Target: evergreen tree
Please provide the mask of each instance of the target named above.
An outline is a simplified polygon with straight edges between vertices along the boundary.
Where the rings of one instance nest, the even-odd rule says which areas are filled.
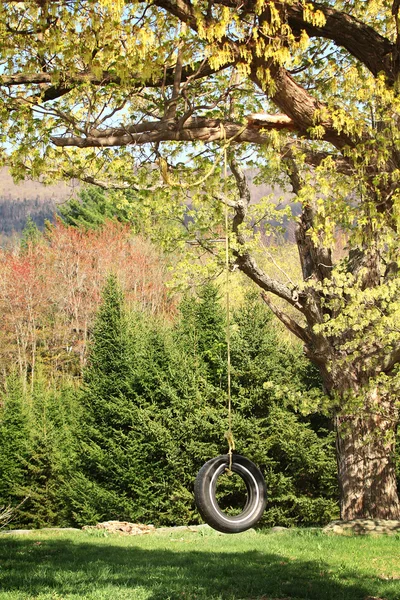
[[[274,400],[285,407],[298,404],[302,394],[309,393],[309,389],[320,390],[321,381],[316,370],[304,356],[300,346],[279,340],[272,313],[261,301],[257,293],[250,292],[245,297],[242,305],[234,313],[232,321],[231,352],[232,374],[232,389],[242,410],[253,416],[265,416],[266,411]]]
[[[130,369],[125,315],[123,309],[123,296],[115,275],[110,275],[103,291],[103,301],[95,323],[88,366],[84,374],[84,386],[82,394],[82,400],[84,408],[84,421],[80,438],[81,442],[82,456],[81,464],[82,472],[75,477],[72,488],[74,511],[78,519],[89,522],[98,520],[113,510],[115,517],[123,516],[124,507],[123,489],[121,489],[121,475],[129,458],[127,451],[127,439],[132,419],[129,400],[129,373]]]
[[[323,523],[336,516],[338,509],[338,497],[334,441],[331,420],[321,415],[317,418],[312,414],[306,417],[297,411],[299,405],[307,403],[307,398],[321,393],[321,384],[316,370],[304,356],[299,346],[290,345],[279,340],[271,312],[259,299],[258,294],[249,293],[243,304],[235,313],[233,318],[232,353],[232,388],[234,412],[234,423],[238,451],[249,456],[258,463],[266,474],[269,499],[263,521],[268,524]]]
[[[294,411],[301,399],[320,394],[321,384],[315,370],[298,347],[286,344],[279,340],[271,312],[261,303],[257,294],[249,293],[231,320],[231,347],[233,426],[237,451],[251,458],[261,467],[266,476],[269,493],[269,500],[264,520],[267,524],[322,523],[337,515],[337,493],[333,435],[329,419],[312,415],[306,418]],[[210,367],[208,349],[216,339],[224,343],[225,321],[216,290],[208,288],[200,299],[186,297],[181,306],[182,317],[177,327],[176,339],[185,355],[195,357],[195,366],[198,400],[193,405],[194,409],[181,426],[189,441],[181,448],[188,470],[194,474],[203,461],[227,450],[224,434],[228,426],[226,387],[226,371],[216,385],[214,372]],[[243,487],[239,478],[225,478],[220,487],[220,495],[223,506],[237,506],[243,499]],[[309,451],[314,459],[302,461]],[[220,364],[226,361],[226,346]]]
[[[20,378],[11,375],[7,382],[7,390],[3,396],[3,405],[0,411],[0,442],[2,450],[0,457],[0,505],[19,503],[22,499],[27,498],[13,521],[12,526],[21,525],[39,527],[54,525],[62,526],[71,523],[71,514],[67,490],[68,481],[76,468],[76,436],[79,420],[79,411],[74,390],[64,382],[58,390],[47,383],[38,369],[33,388],[25,389]]]
[[[98,187],[89,187],[79,191],[79,199],[73,198],[64,204],[59,206],[58,211],[61,216],[61,220],[67,225],[87,229],[95,229],[101,227],[107,219],[114,219],[116,211],[115,207],[109,200],[106,192]]]
[[[75,390],[68,383],[62,383],[58,390],[46,379],[42,373],[38,373],[33,387],[27,399],[30,409],[30,441],[29,454],[26,459],[23,492],[29,499],[20,510],[20,522],[36,527],[63,526],[70,524],[72,517],[68,491],[69,482],[77,467],[77,446],[76,439],[80,422],[80,412]]]
[[[224,376],[226,377],[226,318],[221,302],[218,287],[210,283],[199,290],[197,298],[189,295],[185,296],[180,306],[180,311],[182,318],[178,330],[179,334],[186,340],[186,351],[195,358],[202,361],[207,368],[209,381],[213,384],[220,387],[225,385]]]
[[[261,434],[266,453],[270,460],[267,472],[269,498],[263,520],[265,524],[295,525],[293,524],[312,525],[324,524],[335,518],[339,518],[339,512],[335,452],[335,439],[333,431],[320,429],[314,431],[310,423],[301,419],[289,409],[273,404],[265,421]]]
[[[88,366],[84,374],[84,381],[88,387],[91,401],[95,402],[97,415],[103,417],[104,422],[108,422],[109,412],[118,425],[122,424],[120,415],[114,408],[113,403],[114,399],[129,393],[129,376],[130,364],[127,323],[123,302],[123,294],[115,275],[110,275],[107,280],[103,292],[103,300],[99,310],[93,331],[93,335]]]
[[[129,322],[124,310],[122,293],[115,277],[110,275],[103,293],[103,301],[94,327],[92,344],[82,397],[85,409],[85,421],[82,428],[81,444],[82,450],[81,472],[77,474],[71,485],[71,494],[76,522],[81,524],[106,519],[125,519],[159,523],[168,521],[168,508],[175,469],[172,464],[179,453],[165,422],[163,411],[172,404],[174,392],[171,377],[172,370],[163,336],[163,330],[140,314],[133,314]]]
[[[185,523],[196,519],[191,488],[196,470],[204,457],[204,453],[193,463],[192,452],[201,436],[199,429],[204,413],[204,399],[200,418],[198,409],[199,401],[191,356],[187,357],[178,345],[168,326],[144,313],[132,313],[128,320],[123,304],[123,297],[115,277],[110,276],[103,292],[103,302],[94,325],[92,345],[87,369],[85,373],[82,399],[84,406],[84,419],[81,437],[81,467],[71,483],[70,489],[76,522],[82,524],[107,519],[128,519],[163,524]],[[201,431],[207,432],[207,425]]]
[[[133,193],[129,190],[121,191],[117,196],[111,191],[107,191],[95,186],[90,186],[81,190],[78,195],[78,199],[74,198],[59,206],[58,211],[63,223],[70,226],[86,229],[95,229],[100,228],[107,220],[115,220],[125,223],[135,224],[135,215],[131,214],[131,208],[134,203]]]
[[[23,498],[23,488],[25,481],[25,465],[29,455],[30,439],[29,417],[24,400],[24,393],[22,383],[16,375],[11,375],[8,379],[6,392],[2,394],[0,410],[0,506],[19,503]]]
[[[94,327],[92,345],[82,398],[85,410],[81,436],[81,467],[71,483],[71,498],[76,522],[82,524],[107,519],[128,519],[167,525],[200,521],[192,499],[193,484],[197,471],[206,460],[227,450],[224,434],[227,428],[226,390],[224,380],[226,373],[225,320],[216,289],[208,287],[197,299],[186,297],[181,306],[181,317],[173,328],[145,313],[125,314],[122,294],[115,277],[110,277],[103,294],[103,302]],[[274,330],[268,310],[255,299],[249,299],[233,321],[232,349],[234,428],[238,451],[255,460],[265,472],[271,496],[265,523],[316,523],[328,520],[335,512],[334,462],[331,441],[326,432],[316,431],[290,408],[300,393],[308,393],[303,356],[280,343]],[[223,506],[235,506],[243,497],[242,487],[236,478],[227,478],[220,488]],[[304,460],[309,451],[312,459]]]
[[[25,252],[28,250],[29,246],[37,244],[41,236],[40,231],[35,222],[29,214],[24,228],[22,231],[20,246],[22,251]]]

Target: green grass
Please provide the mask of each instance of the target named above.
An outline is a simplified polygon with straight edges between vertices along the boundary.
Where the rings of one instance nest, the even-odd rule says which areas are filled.
[[[182,533],[177,530],[162,534],[154,534],[141,537],[122,537],[91,532],[37,532],[26,535],[0,535],[0,600],[67,600],[81,598],[93,600],[247,600],[251,599],[330,600],[364,600],[369,596],[391,600],[400,600],[400,537],[381,537],[377,538],[326,536],[318,530],[294,530],[282,533],[247,533],[234,536],[220,535],[210,530]]]

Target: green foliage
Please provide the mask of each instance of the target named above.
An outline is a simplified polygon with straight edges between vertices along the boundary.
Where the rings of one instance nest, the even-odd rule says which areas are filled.
[[[159,247],[164,242],[168,246],[168,240],[171,235],[176,235],[176,226],[173,231],[169,229],[172,221],[165,222],[173,211],[171,209],[167,211],[163,209],[163,194],[161,190],[149,197],[145,190],[130,189],[112,190],[107,190],[94,186],[89,186],[80,191],[77,198],[73,198],[58,207],[58,212],[62,222],[66,225],[87,230],[101,228],[107,221],[116,221],[129,224],[133,232],[147,236],[151,239],[157,240]],[[158,206],[153,205],[155,197],[159,202]]]
[[[177,341],[185,346],[184,350],[192,356],[193,360],[202,362],[207,369],[208,378],[212,384],[220,387],[226,383],[221,381],[224,374],[226,378],[226,319],[221,305],[219,292],[217,287],[211,284],[207,284],[198,291],[198,300],[187,294],[182,301],[180,307],[181,319],[177,328]]]
[[[127,219],[123,216],[122,211],[118,211],[117,206],[112,201],[109,194],[97,187],[91,187],[80,190],[79,194],[79,199],[73,198],[64,204],[59,206],[58,211],[61,216],[62,221],[67,225],[87,229],[95,229],[101,227],[107,220],[115,218],[123,222]]]
[[[82,427],[81,442],[82,447],[81,472],[70,485],[76,521],[80,523],[94,522],[106,518],[112,518],[160,522],[165,511],[164,505],[173,487],[174,473],[171,466],[176,450],[173,443],[171,432],[166,428],[160,415],[160,409],[171,404],[174,391],[169,378],[172,367],[169,363],[164,339],[161,334],[138,314],[130,324],[124,311],[121,291],[114,276],[110,276],[103,294],[103,302],[94,327],[93,341],[88,368],[85,373],[82,401],[85,408],[86,420]]]
[[[87,385],[89,380],[94,387],[94,392],[91,400],[95,402],[103,400],[104,406],[104,398],[111,398],[129,393],[126,387],[127,375],[129,365],[127,331],[123,306],[122,292],[114,275],[110,275],[106,283],[103,293],[103,302],[100,308],[93,330],[93,341],[91,349],[89,365],[84,375],[84,381]],[[107,421],[107,414],[103,414],[104,421]]]
[[[110,519],[129,520],[164,525],[199,523],[193,497],[193,484],[197,471],[205,461],[228,450],[224,435],[227,429],[225,313],[216,286],[208,285],[196,296],[186,295],[181,304],[179,317],[173,325],[144,312],[127,310],[117,277],[110,275],[103,291],[103,300],[93,327],[89,359],[79,394],[65,382],[56,389],[46,381],[38,364],[34,382],[23,385],[19,378],[10,378],[0,411],[0,441],[3,449],[0,458],[0,504],[14,504],[29,495],[14,524],[36,526],[76,524],[83,525]],[[269,497],[263,522],[267,524],[323,523],[335,516],[337,510],[333,435],[326,420],[297,414],[294,409],[300,396],[315,391],[315,374],[298,349],[279,342],[270,313],[257,296],[249,294],[231,318],[233,428],[238,451],[255,461],[265,474]],[[224,477],[218,490],[222,506],[236,512],[244,497],[241,479]]]
[[[235,210],[231,248],[240,269],[289,306],[298,319],[281,312],[282,320],[306,342],[308,354],[318,364],[330,397],[330,409],[346,416],[378,409],[382,414],[390,403],[387,419],[395,427],[400,386],[399,353],[399,293],[400,171],[399,167],[400,121],[397,2],[378,0],[351,3],[335,0],[319,3],[257,1],[241,12],[235,3],[183,2],[183,8],[160,0],[138,4],[97,0],[88,3],[12,2],[0,14],[1,89],[2,157],[17,178],[43,176],[45,181],[66,177],[92,181],[122,189],[128,186],[141,191],[147,231],[156,211],[159,220],[168,222],[159,236],[165,248],[183,248],[186,240],[201,253],[209,249],[218,262],[223,246],[214,247],[221,231],[222,200]],[[303,281],[299,284],[278,264],[279,278],[261,272],[253,260],[272,231],[295,216],[270,194],[261,202],[234,202],[231,176],[226,178],[221,195],[221,160],[227,149],[257,140],[259,149],[243,149],[242,162],[254,161],[265,181],[291,186],[302,211],[297,238]],[[247,388],[261,400],[260,415],[272,399],[290,400],[304,390],[272,378],[264,381],[262,390],[251,390],[242,375],[239,405],[253,404],[246,396]],[[214,387],[224,374],[218,346],[211,345],[197,368]],[[89,200],[82,209],[72,205],[70,219],[94,227],[109,210],[98,211]],[[177,260],[176,272],[195,272],[189,260]],[[360,471],[365,474],[364,491],[370,484],[367,474],[370,453],[366,451]],[[362,436],[358,418],[354,420],[352,436],[371,439],[375,432]],[[346,488],[346,498],[361,494],[354,479]],[[263,111],[265,128],[258,127],[253,113]],[[207,277],[211,264],[203,260],[197,271]],[[116,194],[118,210],[128,204],[127,196]],[[352,464],[353,456],[340,456],[339,465]],[[361,502],[360,516],[368,513],[367,496]],[[341,444],[343,452],[353,453],[354,445]],[[343,232],[344,244],[338,248],[337,232]],[[393,516],[398,516],[398,505],[393,501]],[[390,480],[390,469],[380,469]],[[378,501],[371,511],[379,515]],[[350,482],[348,474],[339,475]]]
[[[327,522],[333,518],[338,518],[335,448],[335,436],[333,431],[313,430],[309,423],[304,423],[289,411],[277,406],[272,406],[265,424],[264,451],[272,460],[269,485],[269,497],[263,523],[290,525],[296,524],[309,525]]]
[[[38,378],[29,396],[31,428],[30,435],[29,454],[25,467],[26,471],[24,484],[22,488],[23,494],[30,497],[21,509],[20,520],[34,527],[57,526],[64,526],[69,524],[71,520],[71,511],[67,490],[69,481],[76,468],[77,460],[76,436],[79,424],[80,409],[76,402],[76,393],[69,385],[57,390],[51,387],[44,379]]]
[[[274,326],[273,315],[263,304],[256,293],[250,291],[245,297],[242,305],[235,311],[233,319],[232,346],[232,387],[242,411],[247,411],[248,415],[263,415],[271,402],[276,401],[286,406],[296,406],[300,396],[307,394],[308,388],[320,385],[318,377],[311,381],[313,372],[311,364],[303,357],[299,346],[279,341],[277,332]]]
[[[3,406],[0,412],[0,441],[2,448],[0,463],[0,505],[17,502],[24,498],[29,498],[21,507],[13,524],[41,527],[53,525],[65,525],[71,522],[71,516],[67,490],[68,481],[76,467],[76,437],[80,413],[73,388],[67,385],[60,389],[56,389],[39,376],[29,390],[25,389],[21,380],[15,377],[9,377],[7,389],[3,396]]]
[[[78,506],[86,520],[90,514],[93,520],[100,519],[103,510],[117,511],[117,517],[124,517],[124,487],[120,484],[125,469],[130,457],[126,446],[131,424],[131,410],[129,377],[130,366],[126,325],[122,302],[122,293],[115,277],[111,275],[108,279],[103,294],[103,302],[94,326],[93,340],[89,363],[85,373],[82,400],[85,411],[85,420],[80,437],[82,450],[81,467],[83,472],[75,478],[71,487],[73,505]],[[84,495],[89,494],[90,509],[85,506]],[[115,488],[108,492],[110,486]]]
[[[0,506],[19,501],[23,498],[21,490],[25,479],[25,467],[29,452],[29,433],[30,435],[28,408],[24,402],[24,395],[21,381],[15,376],[10,376],[7,382],[7,391],[2,394],[0,410]]]
[[[21,251],[26,252],[30,246],[37,244],[40,239],[41,235],[40,231],[36,224],[29,215],[22,233],[20,243]]]
[[[234,410],[234,426],[238,451],[251,457],[262,469],[266,477],[268,492],[268,502],[263,522],[267,524],[322,523],[338,514],[334,434],[329,420],[320,416],[303,417],[294,411],[307,397],[316,393],[320,384],[315,368],[303,356],[301,348],[279,341],[272,314],[260,301],[256,294],[249,293],[241,307],[234,313],[232,343],[232,386]]]
[[[196,297],[185,297],[181,305],[181,317],[173,328],[142,313],[126,313],[116,277],[110,277],[103,294],[103,302],[94,329],[92,347],[82,397],[86,413],[81,432],[81,466],[70,486],[75,521],[81,524],[108,519],[125,519],[165,525],[198,522],[199,517],[193,503],[193,482],[198,469],[208,459],[226,451],[224,433],[227,429],[225,345],[225,319],[217,288],[209,285]],[[242,311],[238,311],[233,322],[232,348],[234,428],[238,451],[255,460],[265,472],[270,495],[265,523],[320,523],[336,514],[335,467],[332,436],[323,431],[316,432],[290,409],[291,398],[307,391],[306,360],[293,350],[279,344],[273,329],[269,312],[255,297],[248,297]],[[226,506],[236,506],[243,496],[240,480],[227,479],[219,489]]]

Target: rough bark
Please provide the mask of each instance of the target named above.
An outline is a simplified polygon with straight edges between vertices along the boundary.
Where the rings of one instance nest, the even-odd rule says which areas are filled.
[[[305,30],[309,36],[313,36],[331,40],[348,51],[353,56],[367,67],[375,77],[379,72],[384,72],[390,84],[394,84],[397,74],[397,65],[393,58],[396,53],[396,49],[394,44],[374,30],[374,28],[345,12],[339,11],[320,3],[313,3],[314,9],[322,12],[325,17],[325,23],[320,26],[316,26],[304,20],[303,4],[299,3],[294,3],[287,8],[288,22],[294,31]]]
[[[157,121],[145,122],[124,127],[101,129],[92,129],[86,137],[70,135],[66,137],[51,136],[51,140],[58,147],[76,146],[81,148],[122,146],[132,144],[143,144],[160,141],[201,141],[207,143],[217,142],[226,140],[237,143],[247,142],[258,144],[268,143],[268,136],[256,127],[219,119],[195,118],[189,118],[183,122],[175,119],[165,119]],[[276,122],[270,124],[264,123],[261,130],[276,129]]]
[[[266,293],[262,293],[263,299],[286,327],[304,343],[305,353],[319,370],[327,393],[334,397],[337,408],[335,420],[337,439],[337,458],[341,516],[343,520],[363,518],[400,520],[400,509],[395,470],[395,437],[398,417],[393,398],[380,396],[378,389],[366,395],[362,407],[351,410],[351,396],[358,397],[368,386],[369,381],[362,369],[358,372],[355,368],[345,369],[343,365],[344,355],[341,344],[314,331],[314,325],[323,322],[326,311],[322,295],[310,286],[296,296],[296,289],[291,289],[288,297],[289,289],[286,285],[284,295],[278,285],[261,272],[245,251],[241,254],[240,249],[236,251],[236,265],[264,290],[288,301],[299,310],[306,322],[302,324],[273,303]],[[313,226],[314,214],[312,203],[303,207],[296,234],[296,238],[304,281],[324,282],[331,277],[333,263],[330,251],[307,233]],[[233,231],[240,248],[246,241],[240,231],[240,226],[245,219],[250,199],[250,194],[245,175],[232,157],[230,161],[231,170],[236,180],[239,198],[232,206],[234,210]],[[358,250],[357,254],[349,261],[349,268],[359,280],[362,287],[376,286],[379,261],[379,255]],[[302,181],[295,164],[288,153],[287,161],[288,171],[294,193],[301,192]],[[397,359],[390,356],[390,365]]]
[[[395,467],[395,437],[397,422],[393,409],[388,402],[384,402],[375,392],[373,400],[368,399],[362,413],[336,417],[338,478],[341,493],[340,506],[342,520],[349,520],[358,518],[391,519],[395,520],[400,519],[400,506],[398,494]]]

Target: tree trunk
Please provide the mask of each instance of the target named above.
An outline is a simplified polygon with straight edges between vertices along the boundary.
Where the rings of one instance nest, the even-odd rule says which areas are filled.
[[[340,501],[341,519],[348,520],[360,518],[377,519],[400,519],[400,506],[397,487],[395,468],[395,437],[397,424],[396,413],[392,403],[379,399],[376,391],[366,402],[363,411],[356,414],[336,417],[338,475],[340,492]]]

